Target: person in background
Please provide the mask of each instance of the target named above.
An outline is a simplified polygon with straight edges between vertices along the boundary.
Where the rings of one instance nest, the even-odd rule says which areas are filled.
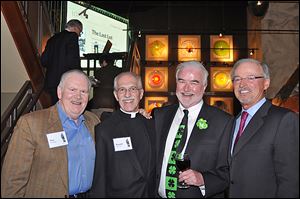
[[[101,68],[95,70],[95,78],[100,81],[99,82],[97,86],[93,88],[94,92],[93,93],[93,97],[90,101],[88,105],[88,108],[93,109],[103,109],[103,110],[112,112],[117,109],[118,109],[116,100],[115,99],[113,92],[114,90],[113,86],[115,77],[122,72],[122,68],[120,68],[116,66],[114,66],[114,61],[112,57],[111,58],[109,54],[105,53],[104,53],[99,60],[101,67]]]
[[[269,70],[267,65],[256,60],[247,58],[237,61],[234,65],[231,74],[235,95],[241,104],[242,110],[235,120],[234,130],[232,131],[228,151],[228,162],[230,178],[229,193],[229,198],[299,198],[299,116],[295,113],[287,109],[272,105],[270,101],[265,98],[265,93],[270,85],[270,77]],[[209,186],[211,179],[219,176],[221,182],[224,177],[223,173],[217,170],[212,172],[202,173],[203,182],[208,189],[214,185]]]
[[[201,198],[205,196],[224,197],[224,191],[228,184],[228,178],[225,178],[222,183],[215,185],[224,189],[216,194],[212,195],[205,190],[206,186],[201,186],[200,172],[209,170],[223,164],[227,161],[226,152],[228,147],[229,135],[232,129],[233,117],[225,112],[215,107],[205,104],[202,98],[207,85],[208,72],[200,62],[193,61],[185,62],[178,65],[176,71],[176,93],[179,103],[159,108],[153,110],[156,132],[157,154],[157,165],[158,193],[159,197],[168,198]],[[176,167],[175,160],[175,155],[178,153],[182,154],[184,153],[188,154],[190,158],[190,167],[186,170],[182,172]],[[183,182],[190,187],[184,189],[178,188],[179,182]]]
[[[73,69],[77,69],[81,70],[80,57],[79,48],[79,44],[78,39],[82,32],[83,28],[82,24],[78,19],[69,20],[65,26],[65,30],[52,36],[47,42],[45,49],[41,56],[41,63],[44,68],[45,66],[46,72],[44,86],[45,91],[51,96],[51,105],[54,105],[58,100],[56,89],[59,83],[61,77],[63,73],[69,70]]]
[[[114,111],[110,117],[96,126],[95,130],[96,134],[96,159],[93,183],[89,196],[93,198],[141,198],[154,197],[155,179],[155,144],[154,125],[152,120],[148,120],[138,112],[139,103],[143,96],[143,91],[141,77],[131,72],[123,72],[114,78],[114,95],[120,106],[120,109]]]
[[[90,188],[92,184],[95,156],[94,131],[95,125],[99,123],[99,118],[94,114],[85,110],[88,100],[89,93],[91,85],[88,78],[85,73],[79,70],[70,70],[62,75],[61,80],[57,88],[57,92],[59,100],[55,105],[49,108],[32,112],[25,115],[20,118],[13,132],[3,164],[1,178],[1,191],[2,197],[10,197],[51,198],[58,197],[62,198],[67,197],[86,197],[86,193]]]

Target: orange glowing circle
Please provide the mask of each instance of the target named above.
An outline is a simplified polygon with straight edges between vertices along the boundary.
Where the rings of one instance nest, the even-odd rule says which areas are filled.
[[[161,81],[161,77],[157,74],[156,74],[152,76],[152,82],[155,84],[160,84]]]
[[[159,71],[155,70],[156,71],[152,71],[148,76],[149,80],[148,82],[149,86],[153,87],[154,88],[160,87],[162,86],[164,82],[164,78],[163,74]]]

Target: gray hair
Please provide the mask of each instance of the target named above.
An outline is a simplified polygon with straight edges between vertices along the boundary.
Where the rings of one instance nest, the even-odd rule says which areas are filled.
[[[138,75],[132,72],[123,72],[121,73],[114,78],[114,90],[115,90],[119,89],[117,87],[117,83],[118,81],[121,77],[129,75],[130,76],[136,79],[137,80],[138,88],[141,89],[143,88],[142,83],[141,77]]]
[[[88,83],[88,91],[90,91],[91,87],[91,82],[88,76],[83,71],[76,69],[72,69],[74,70],[70,70],[64,73],[61,78],[60,81],[59,85],[57,85],[61,88],[63,88],[65,80],[71,75],[75,73],[80,75],[84,76]]]
[[[236,62],[233,67],[231,71],[231,79],[233,79],[235,74],[235,70],[237,69],[240,64],[248,62],[246,63],[253,63],[259,66],[263,69],[263,75],[265,79],[270,79],[270,75],[268,65],[257,60],[250,58],[243,58],[245,59],[241,59]]]
[[[203,80],[203,85],[206,86],[207,84],[208,72],[202,63],[201,63],[197,61],[187,61],[189,62],[184,62],[179,64],[176,69],[176,81],[178,81],[178,75],[181,70],[187,67],[192,67],[197,69],[201,69],[200,70],[202,73],[204,77]]]
[[[78,27],[82,32],[83,27],[82,23],[78,20],[76,19],[72,19],[70,20],[69,20],[65,26],[65,29],[73,27]]]

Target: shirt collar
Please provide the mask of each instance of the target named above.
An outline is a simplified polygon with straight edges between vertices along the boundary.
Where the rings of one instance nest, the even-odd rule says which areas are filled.
[[[203,101],[202,99],[199,103],[193,106],[188,108],[187,110],[189,111],[189,116],[195,115],[197,117],[199,112],[200,112],[201,109],[203,105]],[[184,114],[183,110],[187,109],[183,107],[181,103],[179,103],[179,107],[181,115],[182,114]]]
[[[63,109],[60,103],[58,101],[57,104],[56,104],[60,119],[62,123],[63,124],[68,121],[70,121],[70,120],[75,122],[74,120],[67,116],[67,115]],[[84,120],[85,122],[85,119],[83,115],[80,115],[78,119],[78,124],[80,125]]]
[[[125,111],[120,108],[121,111],[126,114],[130,115],[130,118],[135,118],[137,113],[138,113],[138,111],[134,112],[129,112]]]
[[[245,111],[252,116],[256,113],[259,108],[266,102],[266,98],[265,97],[263,98],[254,105],[248,109],[246,110],[242,108],[242,112]]]

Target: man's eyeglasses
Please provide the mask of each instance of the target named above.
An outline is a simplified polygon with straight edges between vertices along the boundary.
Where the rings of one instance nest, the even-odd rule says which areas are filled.
[[[139,91],[140,89],[136,87],[131,87],[127,89],[127,88],[122,87],[118,89],[117,90],[118,94],[125,94],[128,90],[129,93],[133,94],[137,93],[138,89]]]
[[[235,83],[239,83],[243,80],[247,81],[248,82],[252,82],[257,79],[264,78],[264,76],[257,76],[252,75],[248,76],[244,78],[237,76],[233,77],[232,81]]]

